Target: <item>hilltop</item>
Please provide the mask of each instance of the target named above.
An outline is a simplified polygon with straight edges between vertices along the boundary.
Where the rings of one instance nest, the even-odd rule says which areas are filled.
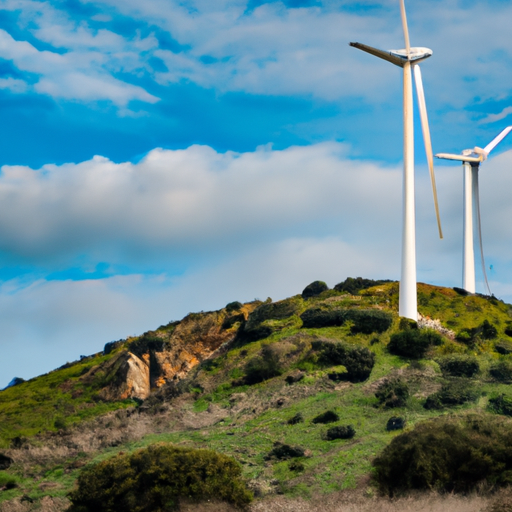
[[[332,290],[320,282],[310,284],[301,294],[279,301],[232,302],[219,311],[195,313],[137,336],[105,345],[105,350],[0,392],[0,511],[37,509],[65,510],[69,503],[66,498],[83,466],[159,442],[169,442],[184,447],[209,448],[238,460],[255,496],[254,511],[280,497],[312,499],[319,496],[351,490],[371,500],[379,493],[370,480],[372,461],[401,431],[409,431],[426,419],[474,414],[490,418],[511,413],[512,352],[512,306],[492,297],[466,294],[463,290],[418,284],[419,325],[397,318],[398,282],[357,279],[346,279]],[[420,340],[406,346],[401,340],[406,336]]]

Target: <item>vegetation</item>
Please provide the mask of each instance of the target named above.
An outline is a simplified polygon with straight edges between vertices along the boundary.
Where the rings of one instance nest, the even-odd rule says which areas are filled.
[[[512,342],[507,332],[511,332],[512,307],[492,297],[459,294],[452,289],[419,284],[418,289],[419,312],[439,322],[440,332],[429,331],[398,317],[398,283],[371,283],[375,286],[351,291],[330,289],[305,299],[300,294],[284,301],[237,304],[214,313],[223,329],[230,329],[232,336],[213,356],[192,368],[182,380],[154,389],[148,400],[109,402],[101,396],[101,389],[112,377],[97,370],[100,362],[113,361],[130,346],[135,348],[142,342],[135,339],[116,342],[109,354],[101,353],[0,393],[0,450],[16,462],[0,472],[5,489],[0,492],[0,510],[24,510],[20,498],[33,500],[35,509],[47,498],[69,506],[66,496],[74,487],[83,467],[87,468],[123,457],[162,442],[189,449],[208,449],[238,460],[241,473],[259,498],[276,493],[284,494],[287,499],[307,498],[352,488],[370,496],[376,490],[367,484],[374,457],[380,458],[399,435],[413,433],[419,425],[454,418],[454,424],[465,426],[475,411],[483,421],[498,421],[504,430],[510,409],[511,355],[498,348]],[[167,335],[181,323],[172,322],[144,335],[144,343],[154,343],[155,350],[166,347]],[[343,322],[318,324],[303,322],[307,311],[343,316]],[[329,410],[339,418],[328,425],[311,421]],[[204,314],[192,314],[182,321],[191,324],[187,336],[194,337],[195,318],[200,322]],[[351,440],[341,436],[350,425],[357,432]],[[484,440],[483,431],[477,429],[475,451]],[[467,332],[471,341],[450,334]],[[473,486],[474,476],[470,470],[468,479]],[[492,331],[493,326],[497,336],[487,340]],[[443,474],[452,470],[438,466]],[[485,445],[480,450],[488,457]]]
[[[198,501],[214,498],[241,506],[248,504],[253,498],[241,476],[241,469],[238,463],[230,458],[210,450],[197,450],[164,444],[156,444],[127,455],[119,455],[84,469],[78,478],[77,487],[69,496],[73,504],[68,511],[73,512],[162,512],[179,510],[180,498],[192,498]]]
[[[308,299],[319,295],[323,292],[329,290],[329,288],[325,282],[321,281],[315,281],[308,285],[303,291],[301,295],[303,299]]]
[[[334,422],[339,421],[340,417],[337,413],[331,410],[328,410],[318,415],[312,419],[312,423],[317,424],[325,424]]]
[[[393,334],[388,345],[388,349],[391,354],[413,359],[419,359],[424,358],[430,348],[442,344],[443,341],[441,335],[435,331],[431,330],[409,329]]]
[[[416,489],[421,490],[432,489],[442,491],[469,492],[473,490],[480,484],[485,483],[491,486],[504,486],[510,484],[510,472],[512,468],[512,427],[510,422],[504,422],[497,417],[473,415],[465,417],[450,416],[441,417],[418,424],[412,431],[403,433],[395,437],[392,441],[374,461],[374,478],[381,491],[391,496],[404,491]]]
[[[326,433],[326,439],[328,440],[345,439],[349,439],[353,438],[356,432],[352,425],[347,425],[345,426],[335,426],[328,429]]]

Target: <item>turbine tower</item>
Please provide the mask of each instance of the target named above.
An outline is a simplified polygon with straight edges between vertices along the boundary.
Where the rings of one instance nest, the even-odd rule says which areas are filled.
[[[462,162],[464,172],[463,177],[463,195],[464,199],[463,214],[463,269],[462,288],[471,293],[476,293],[474,243],[474,234],[473,217],[476,217],[477,230],[479,242],[482,268],[488,293],[491,294],[487,278],[484,258],[481,228],[479,194],[479,171],[480,163],[484,161],[490,153],[508,134],[512,129],[512,125],[506,128],[483,149],[478,147],[466,150],[459,154],[441,153],[434,155],[438,158]]]
[[[403,69],[403,106],[404,142],[403,206],[402,255],[400,288],[399,297],[399,315],[417,321],[416,247],[415,238],[415,202],[414,179],[414,142],[412,74],[414,74],[420,115],[424,141],[431,181],[439,233],[440,238],[443,238],[440,219],[433,163],[433,155],[423,86],[420,68],[418,64],[432,55],[432,51],[427,48],[410,46],[409,36],[404,1],[400,0],[401,16],[406,49],[384,51],[359,43],[349,43],[354,47],[387,61]]]

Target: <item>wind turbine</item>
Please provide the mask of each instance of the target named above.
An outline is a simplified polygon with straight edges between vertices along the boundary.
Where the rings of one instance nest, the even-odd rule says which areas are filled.
[[[474,245],[473,232],[474,234],[473,218],[474,212],[476,215],[476,220],[482,267],[484,278],[488,292],[491,294],[486,272],[483,249],[480,214],[479,193],[479,171],[480,163],[484,161],[492,150],[512,131],[512,125],[506,128],[484,148],[475,147],[472,149],[465,150],[460,154],[441,153],[434,155],[438,158],[450,160],[461,161],[463,166],[464,173],[463,184],[463,195],[464,199],[463,214],[464,218],[463,225],[463,273],[462,288],[471,293],[475,293],[476,289],[475,280],[475,268]]]
[[[440,239],[443,238],[440,219],[433,163],[433,155],[423,86],[420,68],[418,64],[432,55],[432,51],[427,48],[410,46],[409,35],[404,0],[400,0],[401,16],[406,49],[384,51],[359,43],[350,42],[350,45],[403,68],[403,106],[404,142],[403,206],[402,255],[400,288],[399,297],[399,315],[417,321],[416,247],[415,238],[415,202],[414,179],[414,137],[413,112],[412,73],[414,76],[424,141],[431,181]]]

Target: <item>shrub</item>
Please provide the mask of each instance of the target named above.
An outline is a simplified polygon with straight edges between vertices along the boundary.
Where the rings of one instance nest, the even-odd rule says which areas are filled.
[[[472,344],[480,340],[488,340],[495,339],[498,334],[497,328],[486,319],[482,323],[482,324],[474,328],[468,329],[464,329],[458,334],[456,338],[460,341],[467,344]]]
[[[400,417],[391,417],[388,421],[386,425],[386,430],[389,431],[402,430],[405,426],[405,419]]]
[[[339,292],[346,292],[353,295],[357,294],[361,290],[369,288],[383,284],[391,282],[390,280],[376,280],[366,279],[359,277],[355,278],[348,277],[346,280],[336,285],[334,289]]]
[[[319,328],[331,326],[341,326],[347,321],[352,321],[351,331],[353,334],[360,333],[366,334],[381,333],[387,330],[391,326],[393,319],[392,315],[387,312],[375,309],[342,309],[326,310],[319,308],[310,308],[301,315],[301,319],[305,328]]]
[[[415,329],[410,329],[393,334],[388,345],[388,351],[392,354],[413,359],[419,359],[423,358],[431,347],[442,343],[442,338],[440,334],[435,331],[427,329],[423,330]]]
[[[508,383],[512,382],[512,362],[505,360],[497,362],[491,365],[489,372],[492,377],[496,380],[500,382]]]
[[[409,387],[406,382],[399,378],[392,378],[381,383],[375,393],[375,395],[379,402],[379,405],[385,408],[389,408],[404,407],[409,397]]]
[[[252,385],[264,381],[282,374],[283,370],[279,354],[273,345],[265,345],[262,349],[260,355],[248,361],[245,367],[245,371],[246,375],[244,380],[246,384]]]
[[[462,296],[466,296],[470,293],[466,290],[458,287],[453,287],[453,290],[458,294]]]
[[[312,349],[318,353],[318,359],[321,364],[333,366],[338,365],[342,365],[347,369],[346,373],[339,373],[339,380],[347,380],[354,383],[364,381],[369,377],[375,363],[375,354],[364,347],[353,347],[340,343],[333,342],[325,340],[312,341]]]
[[[256,308],[250,315],[240,334],[244,341],[253,341],[265,338],[271,335],[277,329],[281,328],[262,324],[268,320],[282,320],[290,317],[298,312],[299,307],[296,301],[292,299],[287,299],[273,303],[265,303]]]
[[[495,413],[508,416],[512,416],[512,398],[507,396],[501,393],[500,395],[492,397],[489,400],[488,406],[489,410]]]
[[[347,311],[347,320],[351,320],[353,324],[350,331],[355,334],[356,333],[370,334],[375,333],[383,333],[391,327],[393,320],[393,318],[391,314],[387,312],[375,309],[362,310],[360,309],[353,309]]]
[[[253,498],[241,476],[241,467],[234,459],[210,450],[184,448],[165,444],[156,444],[129,454],[122,454],[84,469],[78,477],[77,488],[69,494],[73,505],[69,508],[69,512],[161,512],[179,509],[179,500],[183,497],[201,500],[214,498],[229,502],[237,506],[245,506]]]
[[[325,282],[321,281],[315,281],[310,284],[303,290],[302,294],[302,298],[307,299],[319,295],[323,292],[329,290],[329,288]]]
[[[296,460],[292,460],[288,465],[289,470],[297,472],[301,472],[305,470],[305,468],[304,464],[300,461]]]
[[[390,443],[373,462],[374,470],[374,478],[381,491],[391,496],[399,492],[405,492],[413,489],[464,492],[469,492],[485,481],[490,485],[503,486],[510,484],[510,472],[512,468],[512,430],[510,424],[503,422],[499,417],[485,416],[470,416],[465,418],[444,416],[418,424],[412,431],[402,433],[393,439]]]
[[[467,402],[475,401],[478,398],[479,394],[467,379],[454,379],[442,385],[439,391],[429,396],[424,405],[424,409],[440,409],[446,406],[452,406],[461,405]]]
[[[438,363],[444,375],[459,377],[472,377],[479,372],[480,368],[477,358],[473,356],[465,355],[452,355],[439,360]]]
[[[498,353],[503,355],[507,355],[512,353],[512,343],[506,340],[501,340],[495,344],[495,349]]]
[[[244,305],[240,302],[238,301],[234,301],[229,303],[225,306],[225,308],[227,312],[231,312],[239,310]]]
[[[281,460],[292,458],[301,457],[305,455],[305,450],[298,446],[293,446],[285,444],[279,442],[275,442],[273,448],[265,458],[267,461],[273,458]]]
[[[326,440],[345,439],[349,439],[353,438],[356,432],[352,425],[347,425],[345,426],[338,426],[332,427],[328,429],[325,436]]]
[[[288,423],[286,424],[293,425],[303,422],[304,422],[304,418],[301,412],[299,412],[296,414],[286,422]]]
[[[333,411],[332,410],[328,410],[318,415],[314,418],[312,419],[312,423],[317,424],[325,424],[335,422],[340,420],[339,415]]]
[[[512,322],[508,321],[510,322],[507,322],[506,326],[504,331],[506,335],[512,337]]]

